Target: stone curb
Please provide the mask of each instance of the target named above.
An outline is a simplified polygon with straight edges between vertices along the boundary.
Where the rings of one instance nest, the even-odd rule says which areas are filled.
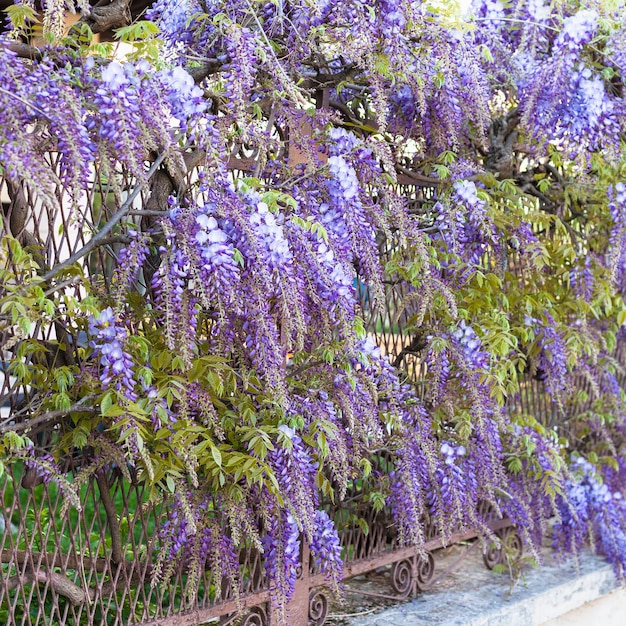
[[[353,626],[538,626],[578,608],[587,603],[607,595],[619,587],[611,567],[602,559],[589,553],[582,553],[577,563],[572,560],[551,563],[538,568],[529,568],[512,590],[508,576],[491,573],[475,563],[464,573],[459,574],[453,584],[440,589],[435,588],[414,600],[388,608],[379,613],[359,617],[348,622]]]
[[[500,625],[515,626],[538,626],[580,607],[586,603],[607,595],[616,589],[618,585],[611,567],[605,566],[597,570],[532,596],[494,610],[481,617],[475,618],[470,621],[454,621],[449,624],[462,624],[466,626],[496,626]]]

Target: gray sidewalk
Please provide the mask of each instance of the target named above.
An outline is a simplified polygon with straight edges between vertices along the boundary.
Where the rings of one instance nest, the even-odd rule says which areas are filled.
[[[626,626],[626,591],[619,589],[611,568],[604,560],[589,553],[582,554],[577,565],[574,560],[558,561],[547,551],[544,565],[540,568],[525,566],[522,575],[513,587],[509,575],[491,572],[484,567],[479,551],[475,550],[457,571],[444,577],[427,592],[412,601],[364,611],[357,615],[352,601],[352,617],[341,618],[334,610],[329,623],[353,626],[573,626]],[[381,572],[375,581],[365,579],[349,584],[367,590],[388,593],[385,579],[389,574]],[[435,575],[457,556],[462,548],[454,547],[444,552],[443,558],[437,558],[437,570]]]

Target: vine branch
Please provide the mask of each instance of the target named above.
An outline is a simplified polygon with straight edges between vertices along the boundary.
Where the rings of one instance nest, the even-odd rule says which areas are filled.
[[[57,265],[45,274],[43,277],[45,283],[89,253],[102,242],[115,225],[126,215],[137,197],[148,181],[154,174],[165,158],[165,153],[161,153],[157,158],[149,169],[145,180],[140,182],[133,190],[121,207],[99,231],[95,236],[91,239],[79,250],[73,254],[65,261]]]

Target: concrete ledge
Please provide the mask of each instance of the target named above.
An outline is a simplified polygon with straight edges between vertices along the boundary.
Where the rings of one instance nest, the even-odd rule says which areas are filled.
[[[623,587],[607,595],[599,598],[544,624],[543,626],[588,626],[592,625],[623,626],[626,622],[626,589]]]
[[[573,559],[559,562],[546,552],[546,564],[538,568],[525,568],[520,580],[512,587],[509,575],[493,573],[483,567],[480,555],[474,554],[458,571],[445,578],[430,591],[411,601],[386,608],[376,614],[362,615],[354,619],[340,621],[351,626],[540,626],[599,598],[605,597],[619,587],[612,570],[604,560],[590,553],[582,553],[577,564]],[[446,559],[445,555],[443,561],[437,561],[439,571],[445,567]],[[596,619],[587,624],[597,624]],[[626,624],[626,610],[623,623]]]
[[[587,603],[604,596],[615,590],[617,583],[611,567],[606,565],[579,577],[548,588],[542,592],[537,591],[533,585],[534,592],[531,596],[522,597],[505,605],[488,610],[483,615],[467,621],[454,621],[449,624],[463,624],[467,626],[495,626],[499,625],[516,626],[539,626],[582,606]],[[541,584],[541,569],[537,573],[537,584]]]

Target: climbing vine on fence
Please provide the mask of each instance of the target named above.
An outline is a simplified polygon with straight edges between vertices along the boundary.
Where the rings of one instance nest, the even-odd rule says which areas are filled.
[[[245,540],[263,552],[274,610],[281,615],[294,587],[302,540],[335,583],[343,572],[337,532],[323,505],[371,473],[373,453],[389,453],[392,470],[379,477],[371,502],[392,507],[400,541],[420,546],[428,513],[445,538],[461,526],[488,530],[478,510],[481,501],[513,519],[528,545],[537,548],[548,519],[557,516],[555,544],[572,551],[590,536],[622,575],[626,563],[624,483],[624,398],[621,386],[626,252],[625,119],[626,13],[622,2],[475,1],[469,6],[441,2],[157,1],[136,21],[132,4],[116,1],[107,12],[81,3],[82,18],[69,29],[64,27],[65,4],[10,6],[0,44],[0,170],[3,198],[0,256],[0,324],[5,394],[10,411],[0,425],[5,463],[20,461],[42,480],[55,482],[72,507],[81,483],[111,467],[135,471],[156,499],[170,499],[152,583],[165,583],[179,566],[188,571],[190,597],[204,568],[239,585],[237,549]],[[395,313],[414,336],[405,353],[418,352],[427,379],[421,396],[402,373],[402,354],[391,364],[366,332],[357,296],[367,310],[384,307],[389,285],[402,285],[403,298]],[[528,414],[514,404],[532,378],[544,384],[547,414]],[[72,481],[62,472],[63,460],[80,451],[88,458]],[[381,241],[393,242],[395,253],[384,268],[379,253]],[[109,32],[114,42],[95,42],[93,34]]]

